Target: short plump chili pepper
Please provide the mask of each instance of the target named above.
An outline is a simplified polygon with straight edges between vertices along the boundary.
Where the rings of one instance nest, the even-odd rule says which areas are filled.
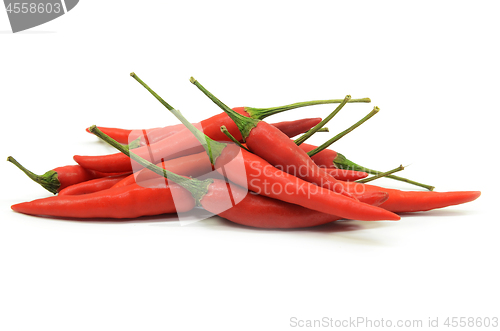
[[[104,190],[112,187],[119,182],[132,175],[123,175],[119,176],[104,177],[93,179],[83,182],[69,186],[61,190],[58,194],[61,195],[79,195],[92,193]]]
[[[203,151],[197,140],[183,132],[178,132],[167,138],[150,145],[137,148],[134,152],[140,156],[154,163],[158,163],[162,157],[165,160]],[[105,172],[123,172],[132,171],[132,165],[130,160],[122,154],[118,153],[117,154],[98,156],[85,156],[75,155],[74,160],[85,168]],[[201,122],[201,127],[203,132],[212,139],[216,140],[227,141],[227,137],[220,131],[220,126],[226,126],[229,131],[236,139],[241,140],[241,135],[235,124],[227,114],[221,113]],[[339,103],[343,100],[333,99],[331,100],[323,100],[298,103],[280,107],[266,108],[238,107],[234,108],[235,112],[247,117],[258,119],[262,119],[268,116],[292,109],[318,104]],[[371,102],[367,97],[362,99],[351,99],[350,102]],[[130,73],[132,77],[139,81],[141,80],[133,73]],[[157,156],[158,160],[151,159],[150,155]]]
[[[174,115],[182,122],[207,151],[210,161],[218,172],[235,183],[248,188],[259,194],[291,203],[298,204],[307,208],[351,219],[368,220],[398,220],[398,216],[391,213],[384,213],[381,209],[338,194],[300,179],[276,168],[260,157],[234,145],[218,142],[211,139],[183,117],[183,115],[166,102],[155,92],[142,81],[139,82]],[[288,139],[297,150],[301,151],[292,141]],[[230,162],[238,158],[241,162]],[[246,172],[241,172],[242,164]],[[275,186],[279,186],[279,191],[275,190]]]
[[[267,123],[258,119],[250,118],[241,115],[229,108],[201,85],[198,81],[191,77],[191,82],[195,85],[207,96],[223,110],[235,123],[239,131],[249,150],[267,161],[274,166],[279,167],[286,172],[293,171],[300,178],[338,193],[350,196],[344,189],[342,183],[338,181],[333,177],[316,165],[306,153],[284,134]],[[340,109],[351,99],[348,95],[340,104],[337,108],[336,113]]]
[[[22,203],[16,204],[11,207],[14,211],[26,214],[46,216],[80,218],[133,218],[137,217],[189,211],[194,207],[194,200],[186,190],[177,185],[168,185],[164,178],[151,180],[140,184],[132,184],[127,186],[109,189],[84,195],[65,195],[50,197]],[[174,202],[172,194],[180,198]]]
[[[198,205],[213,213],[225,218],[231,221],[249,226],[271,228],[294,228],[314,226],[337,220],[338,216],[322,214],[302,207],[262,196],[249,193],[245,190],[234,185],[229,186],[227,182],[216,179],[207,179],[202,181],[183,177],[163,169],[141,158],[105,135],[94,126],[89,129],[102,139],[133,159],[144,167],[156,173],[165,177],[183,187],[191,193]],[[228,190],[232,198],[228,200]],[[330,191],[325,191],[335,194]]]
[[[413,191],[404,191],[393,189],[384,188],[373,185],[351,182],[346,184],[348,190],[370,192],[380,192],[380,191],[388,193],[389,197],[380,207],[396,213],[426,211],[470,202],[476,199],[481,195],[481,191],[463,191],[441,192]]]
[[[9,156],[6,160],[17,166],[21,170],[30,178],[52,193],[56,194],[63,189],[69,186],[73,185],[93,179],[110,176],[122,175],[124,173],[103,173],[96,171],[86,169],[78,165],[71,165],[54,168],[42,175],[37,175],[26,169],[11,156]]]

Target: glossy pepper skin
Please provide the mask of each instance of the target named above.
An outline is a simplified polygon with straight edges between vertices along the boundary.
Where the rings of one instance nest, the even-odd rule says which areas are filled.
[[[312,160],[319,166],[327,168],[332,168],[336,169],[336,167],[334,163],[335,158],[337,157],[338,153],[333,150],[329,149],[324,149],[311,157]],[[318,147],[310,144],[304,143],[303,143],[298,146],[302,149],[302,150],[306,152],[306,153],[315,149]]]
[[[201,152],[204,150],[196,138],[189,133],[188,130],[183,130],[148,146],[144,146],[134,149],[134,153],[147,160],[153,163],[158,163],[162,157],[165,161],[166,160]],[[85,168],[103,172],[129,172],[133,169],[132,164],[130,159],[121,153],[114,153],[116,154],[97,156],[83,156],[75,155],[74,160],[80,165]],[[225,126],[232,135],[237,139],[242,140],[241,135],[235,123],[225,113],[221,113],[201,122],[201,130],[209,137],[214,140],[221,141],[228,141],[227,136],[220,131],[220,126]],[[244,107],[238,107],[233,109],[245,116],[249,116],[246,112]],[[150,158],[152,154],[154,159]]]
[[[114,188],[84,195],[67,195],[57,196],[16,204],[11,207],[14,211],[26,214],[70,218],[133,218],[145,216],[188,211],[194,207],[194,201],[189,192],[177,185],[167,185],[164,179],[150,181],[141,185],[133,184],[123,187]],[[180,198],[175,205],[172,194],[176,194]]]
[[[198,177],[213,171],[209,158],[205,152],[194,154],[178,158],[165,161],[157,164],[160,167],[183,176]],[[160,176],[148,169],[142,169],[140,171],[127,176],[121,180],[115,183],[112,187],[117,187],[129,185],[134,183],[156,178],[160,178]],[[331,175],[340,180],[348,181],[352,181],[366,177],[367,173],[348,170],[338,169],[324,169]],[[363,202],[368,203],[368,202],[361,200]],[[369,203],[369,204],[376,205],[373,203]]]
[[[12,157],[10,155],[7,160],[15,165],[29,177],[33,180],[52,193],[56,194],[67,187],[96,178],[112,176],[122,175],[125,173],[103,173],[96,171],[86,169],[78,165],[71,165],[54,168],[42,175],[37,175],[25,168]]]
[[[308,118],[291,121],[287,121],[275,123],[271,124],[274,126],[287,135],[287,136],[292,137],[307,131],[313,127],[321,121],[321,118]],[[179,124],[157,129],[147,133],[147,140],[143,135],[140,142],[141,146],[146,146],[144,145],[155,143],[185,129],[184,124]]]
[[[373,192],[380,191],[388,193],[388,198],[380,207],[396,213],[413,212],[426,211],[465,203],[473,201],[481,195],[481,191],[463,191],[441,192],[417,191],[404,191],[393,189],[384,188],[372,185],[356,183],[346,183],[346,185],[349,190],[361,192]],[[356,187],[353,185],[362,185]]]
[[[104,190],[110,188],[130,175],[123,175],[119,176],[104,177],[93,179],[73,185],[67,187],[60,191],[57,195],[76,195],[87,194],[96,192]]]
[[[212,167],[209,158],[205,152],[194,154],[158,163],[157,166],[180,175],[185,176],[197,177],[208,173],[212,171]],[[156,178],[162,178],[162,177],[146,168],[130,175],[115,184],[113,187],[119,187],[141,182]]]
[[[134,130],[117,128],[103,127],[99,127],[100,130],[120,143],[124,144],[128,144],[132,140],[139,138],[141,135],[146,134],[149,136],[152,132],[162,128],[154,128],[142,130]],[[89,129],[87,127],[86,131],[90,133]]]
[[[230,208],[218,212],[218,215],[236,223],[252,227],[261,228],[279,228],[283,229],[292,228],[301,228],[317,226],[341,219],[337,216],[323,213],[305,208],[301,206],[270,198],[260,195],[253,194],[237,186],[233,185],[231,188],[231,193],[234,201],[240,201]],[[210,185],[208,193],[201,200],[201,205],[207,210],[215,212],[224,208],[227,206],[221,206],[221,201],[227,200],[227,183],[220,180],[216,180]],[[381,201],[374,198],[373,203],[378,203]]]
[[[287,172],[291,171],[301,179],[338,193],[347,195],[342,183],[334,178],[325,171],[316,165],[308,155],[288,137],[264,121],[259,121],[257,125],[251,130],[246,138],[246,144],[250,151],[261,157],[273,165]]]
[[[379,208],[336,193],[332,191],[310,183],[276,168],[260,157],[244,150],[235,145],[227,145],[215,162],[215,169],[231,181],[256,193],[314,210],[345,218],[369,221],[382,220],[400,220],[399,216]],[[241,171],[243,165],[245,172]]]

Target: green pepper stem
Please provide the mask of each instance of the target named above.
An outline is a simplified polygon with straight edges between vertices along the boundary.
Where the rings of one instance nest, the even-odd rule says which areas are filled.
[[[186,178],[171,172],[148,161],[134,153],[130,152],[130,150],[98,129],[96,125],[89,127],[89,131],[130,158],[144,167],[174,182],[187,190],[193,195],[198,206],[200,204],[200,200],[208,193],[208,188],[211,183],[213,183],[213,179],[199,180],[191,178]]]
[[[374,176],[362,179],[355,181],[358,183],[365,183],[370,182],[379,178],[385,177],[390,175],[394,173],[405,169],[404,168],[401,164],[400,166],[391,170],[386,172],[380,173]]]
[[[209,98],[217,105],[234,121],[242,135],[244,141],[248,136],[251,130],[256,127],[260,120],[244,116],[236,112],[230,108],[217,98],[211,93],[207,90],[195,79],[192,76],[189,81],[196,86]]]
[[[343,155],[338,152],[336,157],[333,161],[334,165],[338,168],[351,170],[362,171],[375,175],[382,173],[379,171],[373,170],[359,165],[349,160]],[[430,191],[434,190],[435,187],[417,182],[409,179],[393,175],[389,175],[385,177],[404,182],[424,188]]]
[[[303,143],[333,118],[343,107],[351,98],[351,96],[347,95],[337,108],[335,110],[319,123],[307,132],[302,136],[295,140],[296,145],[299,145]]]
[[[324,127],[319,129],[315,132],[317,133],[318,132],[329,132],[329,128],[328,127]],[[306,133],[310,131],[309,129]]]
[[[331,99],[329,100],[317,100],[304,102],[300,102],[283,106],[267,108],[261,108],[245,107],[245,111],[250,115],[250,117],[262,120],[267,117],[275,114],[293,109],[309,106],[315,105],[336,103],[340,103],[344,101],[344,99]],[[367,103],[371,102],[370,98],[362,98],[360,99],[351,99],[347,102],[352,103]]]
[[[132,149],[137,148],[141,146],[141,137],[138,137],[127,145],[126,146],[130,149]]]
[[[6,160],[12,163],[18,168],[26,174],[27,176],[53,194],[57,194],[59,189],[61,185],[58,176],[57,171],[51,170],[42,175],[37,175],[27,169],[20,164],[16,159],[10,156]]]
[[[329,147],[330,145],[339,140],[346,135],[358,127],[372,117],[379,112],[379,108],[378,107],[374,107],[374,109],[367,115],[362,119],[347,129],[338,134],[323,144],[319,146],[313,150],[309,151],[307,154],[311,157],[316,154]]]
[[[241,148],[247,150],[245,151],[251,152],[244,146],[233,136],[231,134],[224,125],[220,127],[221,132],[223,132],[227,137]]]
[[[152,94],[155,98],[167,108],[175,117],[181,121],[203,146],[207,153],[210,159],[211,164],[214,165],[216,160],[220,155],[227,144],[221,143],[213,140],[207,136],[201,131],[198,129],[182,115],[180,111],[176,110],[165,101],[134,73],[129,74]]]

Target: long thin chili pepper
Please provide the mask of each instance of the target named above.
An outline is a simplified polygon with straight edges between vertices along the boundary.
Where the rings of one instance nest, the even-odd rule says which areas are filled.
[[[182,131],[171,136],[149,146],[138,147],[135,151],[136,154],[154,163],[158,163],[162,159],[169,159],[203,151],[197,141],[191,135],[185,135]],[[122,172],[131,171],[133,168],[130,160],[122,155],[118,154],[99,156],[85,156],[75,155],[74,160],[85,168],[105,172]],[[221,113],[201,122],[202,131],[212,139],[220,141],[224,141],[228,138],[220,131],[220,127],[224,125],[236,139],[241,140],[241,135],[235,124],[227,114]],[[332,99],[297,103],[285,106],[269,108],[235,107],[233,111],[245,117],[257,119],[262,119],[268,116],[292,109],[318,104],[338,103],[344,100]],[[350,102],[370,102],[369,98],[351,99]],[[131,73],[132,77],[139,81],[135,73]]]
[[[215,214],[217,214],[234,222],[250,226],[258,227],[279,228],[292,228],[313,226],[339,219],[335,217],[330,218],[326,216],[318,214],[313,218],[307,216],[314,211],[304,208],[295,207],[282,201],[267,198],[260,195],[249,194],[244,190],[234,186],[229,187],[227,182],[216,179],[207,179],[202,181],[183,177],[163,169],[141,158],[105,135],[94,126],[89,129],[99,137],[130,157],[143,166],[165,177],[183,187],[191,193],[198,205]],[[228,188],[231,192],[232,202],[227,200]],[[296,212],[287,212],[287,210]]]
[[[104,173],[86,169],[78,165],[71,165],[54,168],[42,175],[37,175],[25,168],[10,155],[7,160],[15,165],[27,175],[27,176],[50,192],[56,194],[66,187],[97,178],[112,176],[121,175],[124,173]]]
[[[142,135],[146,134],[149,136],[152,132],[162,128],[154,128],[143,130],[134,130],[117,128],[103,127],[99,127],[100,130],[120,143],[125,144],[129,144],[129,142],[141,137]],[[90,133],[89,127],[85,130]],[[171,131],[175,132],[175,128]]]
[[[314,185],[273,167],[273,166],[258,156],[244,150],[235,145],[230,145],[212,140],[183,117],[181,113],[166,102],[144,82],[139,82],[161,103],[184,124],[206,149],[211,162],[218,171],[233,182],[245,187],[249,187],[254,192],[284,201],[300,205],[307,208],[348,218],[364,220],[399,219],[396,215],[384,213],[378,208],[338,194]],[[230,161],[238,157],[240,152],[245,169],[245,174],[241,170],[241,163],[236,167]],[[280,186],[280,192],[267,188],[268,183],[271,187]],[[287,138],[295,148],[302,152],[293,142]],[[283,193],[284,188],[289,189]]]
[[[132,175],[123,175],[119,176],[104,177],[93,179],[83,182],[69,186],[61,190],[58,194],[61,195],[76,195],[87,194],[96,192],[104,190],[112,187],[119,182]]]
[[[424,211],[456,205],[470,202],[476,199],[481,195],[481,191],[463,191],[441,192],[413,191],[401,191],[401,190],[385,188],[367,184],[362,184],[354,182],[345,183],[348,190],[370,192],[377,192],[381,191],[389,194],[389,197],[380,207],[396,213]]]
[[[132,184],[127,186],[108,189],[88,194],[78,195],[62,195],[16,204],[10,207],[15,211],[26,214],[61,217],[82,218],[134,218],[144,216],[190,211],[194,206],[194,201],[191,195],[184,189],[177,185],[167,185],[165,178],[160,178],[137,184]],[[173,195],[179,198],[174,201]]]
[[[313,127],[318,123],[321,122],[321,118],[308,118],[291,121],[278,122],[271,124],[290,137],[293,137],[298,135],[304,133]],[[146,146],[144,145],[155,143],[185,129],[184,125],[180,124],[181,125],[173,125],[165,128],[161,128],[150,132],[147,135],[147,139],[142,135],[139,142],[141,146]]]
[[[197,177],[203,175],[212,171],[212,166],[208,157],[204,151],[200,153],[194,154],[158,163],[157,166],[162,167],[165,169],[183,176],[188,176]],[[137,182],[138,183],[155,178],[159,175],[146,168],[132,174],[117,183],[112,187],[119,187],[129,185]]]
[[[162,128],[158,128],[143,130],[130,130],[114,128],[97,127],[102,131],[117,141],[124,144],[129,144],[129,148],[134,148],[150,144],[155,143],[185,129],[184,125],[181,124],[177,125],[173,125]],[[291,121],[284,121],[271,124],[276,127],[281,131],[291,137],[304,133],[313,127],[321,121],[321,118],[307,118]],[[87,127],[87,132],[90,132]]]
[[[275,128],[263,121],[256,119],[245,117],[237,113],[228,107],[207,90],[197,81],[191,77],[191,82],[196,86],[225,112],[235,122],[248,149],[261,157],[274,166],[279,167],[285,172],[294,171],[300,178],[338,193],[350,196],[344,189],[342,183],[338,181],[316,165],[306,153],[285,135]],[[339,107],[346,103],[351,97],[347,96]]]

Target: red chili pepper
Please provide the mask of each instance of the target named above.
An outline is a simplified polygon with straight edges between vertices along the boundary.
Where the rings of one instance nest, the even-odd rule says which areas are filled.
[[[162,140],[151,143],[147,146],[139,147],[134,150],[135,153],[153,163],[158,163],[161,158],[165,160],[201,152],[203,148],[193,136],[184,131],[180,131]],[[105,172],[130,172],[133,168],[130,159],[120,153],[96,156],[83,156],[75,155],[74,160],[79,164],[85,168]],[[226,123],[232,128],[234,136],[240,134],[233,122],[224,112],[200,123],[199,125],[207,135],[215,140],[227,141],[228,137],[220,132],[220,126],[217,127],[217,123]],[[295,135],[300,131],[305,132],[319,120],[315,118],[289,122],[290,128],[285,124],[275,123],[291,135]],[[244,113],[244,107],[234,108]]]
[[[355,181],[366,177],[369,175],[365,172],[357,171],[340,169],[330,168],[323,168],[324,172],[325,171],[335,178],[335,179],[343,181]]]
[[[291,203],[297,204],[307,208],[352,219],[367,220],[399,220],[398,215],[387,213],[381,209],[335,193],[331,191],[302,180],[294,176],[275,168],[258,156],[241,149],[237,146],[218,142],[211,139],[183,117],[181,113],[177,111],[146,85],[143,81],[136,77],[136,79],[190,130],[195,138],[200,141],[207,150],[210,161],[221,174],[232,181],[242,186],[247,186],[256,193]],[[242,163],[238,161],[236,168],[232,162],[241,152],[245,173],[241,173]],[[297,150],[303,153],[309,161],[313,163],[304,151],[296,146],[294,142],[287,138],[286,140]],[[101,138],[106,138],[97,130],[92,128],[90,132],[94,132]],[[128,150],[114,144],[120,151]],[[273,189],[276,185],[280,188],[279,193]],[[285,135],[278,130],[274,128],[279,134]],[[270,127],[266,122],[258,122],[266,124]],[[270,185],[270,189],[265,186]]]
[[[194,154],[158,163],[157,166],[163,167],[165,169],[183,176],[188,176],[197,177],[212,171],[212,166],[208,157],[204,151],[200,153]],[[122,180],[116,183],[113,187],[117,187],[126,186],[137,182],[138,183],[155,178],[159,178],[157,174],[146,168],[128,176]]]
[[[231,181],[241,186],[246,187],[258,194],[301,206],[310,209],[339,216],[345,218],[369,221],[378,220],[399,220],[399,217],[391,213],[383,213],[380,208],[365,203],[363,194],[353,194],[358,200],[344,196],[318,186],[282,171],[276,168],[260,157],[234,145],[230,145],[222,150],[220,155],[216,158],[215,165],[216,170]],[[241,162],[232,162],[236,158],[244,164],[245,172],[241,172]],[[383,193],[379,198],[384,198]],[[373,199],[372,195],[368,199]]]
[[[291,121],[287,121],[275,123],[271,124],[274,126],[287,135],[287,136],[292,137],[305,132],[313,127],[322,120],[320,118],[308,118]],[[168,126],[164,128],[160,128],[147,133],[147,139],[141,136],[140,145],[143,146],[155,143],[185,129],[184,125],[180,124],[181,125],[176,125]],[[223,139],[227,140],[227,136]],[[135,137],[136,135],[132,136]]]
[[[116,184],[128,177],[133,175],[120,175],[122,176],[117,176],[97,178],[66,187],[59,192],[59,195],[79,195],[92,193],[104,190],[112,187]]]
[[[201,152],[203,151],[203,147],[199,143],[193,136],[186,131],[182,131],[148,146],[139,147],[134,149],[134,153],[144,158],[153,163],[157,163],[162,159],[166,160]],[[93,156],[83,156],[75,155],[74,160],[80,165],[85,168],[103,172],[128,172],[132,171],[133,167],[130,159],[121,153],[115,153],[117,154]],[[228,140],[227,136],[220,132],[220,127],[214,122],[208,120],[201,122],[201,126],[205,129],[203,131],[210,137],[217,137],[213,140]],[[232,133],[236,134],[239,133],[233,121],[226,114],[220,114],[216,116],[218,124],[225,123],[229,125],[233,128]],[[217,133],[213,132],[217,127]]]
[[[9,156],[6,160],[17,166],[21,170],[30,178],[52,193],[56,194],[63,189],[70,186],[93,179],[103,177],[121,175],[124,173],[106,173],[85,169],[79,165],[71,165],[54,168],[53,170],[48,171],[42,175],[37,175],[28,170],[16,161],[13,157]]]
[[[337,168],[333,162],[337,155],[337,152],[334,151],[330,149],[325,149],[312,156],[311,157],[311,158],[318,166],[328,168],[332,168],[337,169]],[[305,143],[303,143],[298,146],[307,153],[308,152],[313,150],[317,148],[319,146],[312,145]]]
[[[143,166],[160,175],[167,177],[190,192],[198,205],[213,213],[235,222],[251,226],[287,228],[312,226],[338,219],[335,215],[330,217],[316,213],[314,219],[310,214],[314,212],[305,208],[301,208],[259,195],[249,193],[235,185],[229,186],[227,182],[216,179],[207,179],[202,181],[193,179],[189,179],[165,170],[139,157],[105,135],[94,126],[89,129],[100,138],[104,140]],[[374,197],[374,202],[378,203],[376,196],[381,197],[378,192]],[[336,194],[318,187],[319,190],[323,190],[332,195]],[[231,144],[232,150],[238,150],[237,146]],[[232,198],[228,200],[228,189]],[[387,198],[383,192],[383,200]]]
[[[189,192],[177,185],[167,185],[164,178],[138,184],[133,184],[123,187],[114,188],[84,195],[64,195],[46,198],[18,204],[11,206],[13,210],[24,214],[79,218],[132,218],[151,215],[188,211],[194,207],[194,201]],[[173,194],[179,197],[174,205]]]
[[[235,123],[240,132],[242,137],[250,151],[260,156],[274,166],[279,167],[286,172],[292,171],[300,178],[338,193],[350,196],[343,187],[342,183],[317,166],[306,153],[284,134],[264,121],[252,118],[245,117],[235,112],[228,107],[204,88],[201,84],[191,77],[191,82],[195,85],[227,114]],[[337,108],[336,112],[346,104],[349,100],[351,96],[347,96]]]
[[[120,143],[124,144],[128,144],[129,142],[138,138],[146,133],[148,135],[152,134],[152,132],[163,128],[155,128],[143,130],[133,130],[117,128],[99,127],[100,130]],[[90,133],[88,128],[85,130]],[[181,127],[183,126],[178,126]]]
[[[476,199],[481,195],[481,191],[466,191],[444,192],[410,191],[403,191],[395,189],[389,189],[367,184],[363,184],[351,182],[345,184],[350,191],[362,192],[385,192],[389,194],[389,197],[380,207],[396,213],[424,211],[456,205],[470,202]]]
[[[199,143],[191,135],[187,135],[183,132],[178,132],[173,135],[149,146],[138,147],[133,152],[153,163],[157,163],[162,159],[166,160],[199,152],[203,150]],[[122,154],[118,153],[116,154],[101,156],[83,156],[75,155],[74,160],[86,169],[91,169],[103,172],[125,172],[132,171],[132,165],[130,160]],[[221,113],[201,122],[202,131],[212,139],[219,141],[228,141],[227,137],[220,132],[220,127],[224,125],[235,138],[241,140],[241,134],[233,121],[225,113]],[[242,115],[257,119],[262,119],[268,116],[292,109],[317,104],[338,103],[343,100],[331,99],[333,100],[322,100],[298,103],[280,107],[266,108],[238,107],[233,110]],[[351,99],[350,102],[370,102],[369,98]],[[132,77],[139,81],[138,77],[134,73],[130,73]]]

